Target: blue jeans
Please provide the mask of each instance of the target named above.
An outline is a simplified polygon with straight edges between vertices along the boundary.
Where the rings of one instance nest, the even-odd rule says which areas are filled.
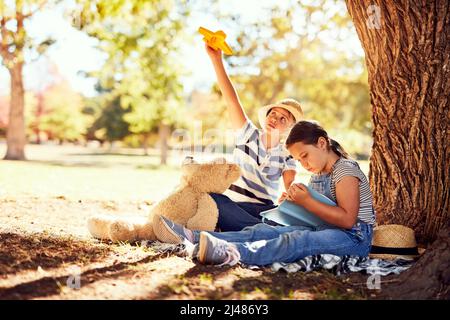
[[[307,256],[321,254],[331,254],[339,256],[350,255],[354,255],[364,257],[368,256],[370,250],[372,239],[372,226],[363,222],[357,222],[352,229],[330,228],[318,229],[314,229],[302,226],[272,226],[262,223],[237,232],[209,232],[216,237],[228,241],[236,246],[241,256],[240,261],[245,264],[262,266],[271,264],[274,262],[294,262]],[[195,242],[198,242],[200,232],[194,230]]]
[[[218,208],[219,214],[217,227],[222,231],[240,231],[246,227],[255,225],[262,222],[261,216],[259,214],[263,211],[275,208],[275,205],[268,205],[245,202],[235,202],[228,197],[222,194],[210,193],[210,195],[216,203]]]

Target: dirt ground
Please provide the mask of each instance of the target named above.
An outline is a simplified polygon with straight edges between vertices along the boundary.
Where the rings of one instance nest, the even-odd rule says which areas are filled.
[[[375,299],[380,290],[369,290],[366,283],[367,275],[357,273],[337,276],[325,271],[305,273],[301,272],[294,273],[274,272],[269,268],[251,269],[240,266],[228,267],[205,266],[172,253],[160,253],[145,245],[121,243],[117,244],[101,242],[90,237],[86,227],[86,220],[90,215],[99,213],[117,215],[145,215],[151,204],[147,202],[129,201],[123,202],[68,199],[61,196],[50,198],[34,197],[6,198],[0,199],[0,299],[278,299]],[[382,278],[382,287],[396,281],[394,276]]]

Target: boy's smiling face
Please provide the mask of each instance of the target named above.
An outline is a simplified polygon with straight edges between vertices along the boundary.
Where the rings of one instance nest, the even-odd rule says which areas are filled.
[[[279,107],[273,107],[269,112],[266,117],[266,124],[265,128],[267,132],[273,132],[278,131],[279,134],[283,133],[287,130],[295,123],[293,115],[290,112],[283,108]]]

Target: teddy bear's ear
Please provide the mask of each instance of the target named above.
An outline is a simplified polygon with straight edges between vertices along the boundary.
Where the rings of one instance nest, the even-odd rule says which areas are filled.
[[[214,164],[226,164],[227,162],[225,158],[221,157],[219,158],[214,159],[211,163]]]
[[[199,165],[195,163],[190,164],[190,163],[186,164],[183,164],[181,168],[181,170],[184,176],[189,177],[193,175],[198,169],[198,167]]]
[[[241,175],[241,171],[240,167],[236,164],[232,163],[233,164],[229,164],[228,168],[227,177],[232,182],[236,181]]]
[[[183,161],[181,167],[181,169],[184,175],[187,176],[191,176],[197,169],[199,164],[196,162],[192,156],[187,156]]]
[[[182,165],[195,164],[196,162],[192,156],[186,156],[182,163]]]

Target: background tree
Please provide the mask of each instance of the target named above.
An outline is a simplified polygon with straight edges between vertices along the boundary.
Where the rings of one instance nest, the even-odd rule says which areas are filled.
[[[170,135],[170,128],[177,124],[181,124],[183,117],[183,88],[179,78],[182,74],[182,68],[178,62],[182,59],[178,54],[178,50],[181,46],[180,37],[185,19],[188,13],[185,8],[184,3],[169,1],[99,1],[78,1],[81,6],[80,14],[79,27],[91,36],[100,40],[99,48],[108,55],[107,61],[99,73],[95,74],[100,80],[100,84],[112,90],[112,94],[118,97],[122,107],[130,110],[124,116],[124,120],[129,123],[130,132],[142,136],[143,144],[146,150],[148,138],[156,129],[160,135],[161,157],[161,164],[166,163],[168,145],[167,140]]]
[[[45,0],[17,0],[13,1],[0,1],[0,55],[2,59],[2,63],[7,69],[10,75],[11,88],[10,93],[11,97],[10,101],[9,118],[7,132],[7,151],[4,159],[11,160],[25,160],[25,154],[24,150],[26,142],[24,109],[24,96],[23,69],[25,62],[25,51],[28,49],[34,49],[39,53],[43,53],[49,45],[53,43],[52,39],[47,39],[38,44],[28,37],[25,25],[25,21],[29,20],[34,14],[48,5],[49,1]],[[61,1],[52,1],[53,5]]]
[[[84,107],[82,96],[78,93],[72,90],[72,89],[67,81],[62,82],[54,85],[45,90],[44,94],[42,95],[43,105],[45,112],[41,117],[40,122],[40,129],[46,133],[50,139],[55,139],[62,143],[66,141],[76,142],[82,139],[86,126],[86,117],[82,113],[83,105]]]
[[[121,98],[118,96],[107,96],[103,95],[101,98],[100,109],[97,114],[94,121],[87,131],[88,138],[98,140],[104,142],[104,141],[112,142],[121,140],[130,134],[129,123],[124,120],[124,115],[130,112],[131,108],[124,109],[121,104]]]
[[[63,91],[67,91],[68,96],[75,96],[77,101],[79,100],[79,95],[74,92],[65,78],[60,72],[57,65],[51,61],[47,55],[42,56],[40,69],[43,74],[46,74],[46,81],[41,81],[35,90],[36,105],[32,108],[32,116],[26,117],[27,126],[31,132],[27,132],[28,139],[35,137],[34,138],[36,143],[41,144],[41,135],[44,139],[47,133],[47,139],[51,139],[51,132],[45,132],[42,134],[42,117],[50,111],[45,109],[49,107],[45,102],[46,102],[45,96],[51,87],[61,88]],[[26,106],[26,115],[30,108]],[[61,96],[64,100],[64,95]],[[71,106],[70,102],[68,106]],[[55,92],[54,88],[52,91]]]

